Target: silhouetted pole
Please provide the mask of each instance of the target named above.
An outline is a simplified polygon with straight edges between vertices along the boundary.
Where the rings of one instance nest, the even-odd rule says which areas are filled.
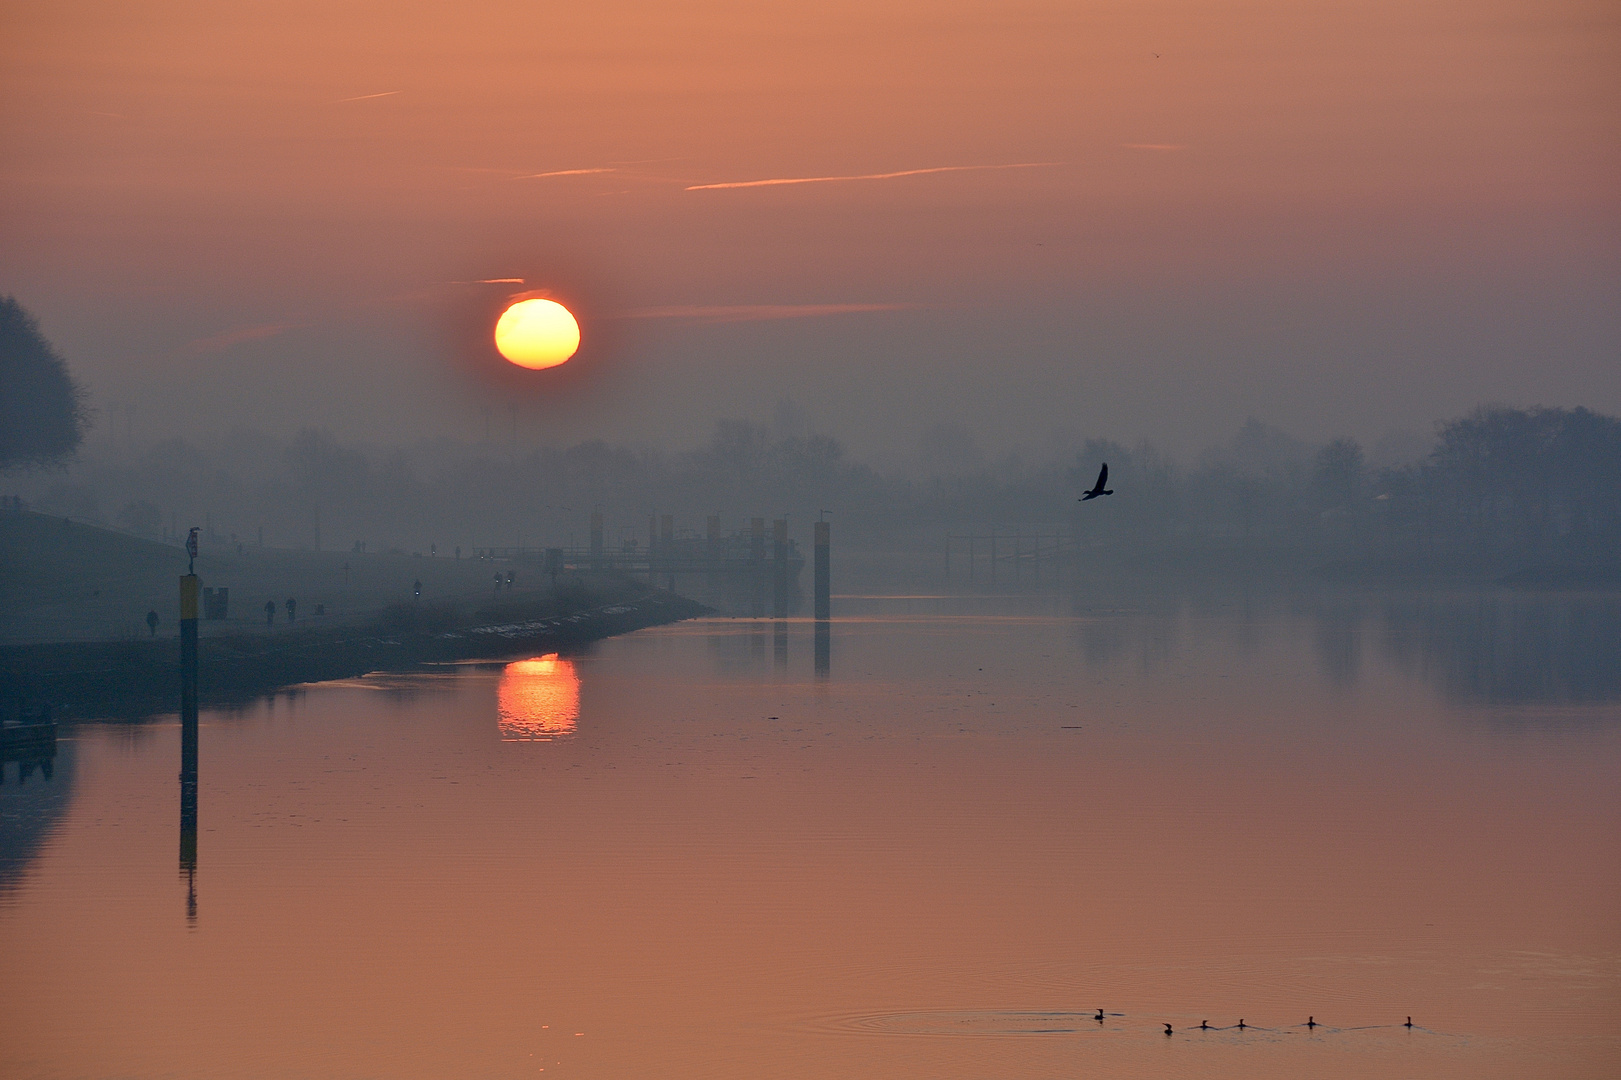
[[[718,591],[721,550],[720,527],[721,519],[719,514],[710,514],[707,519],[707,543],[705,553],[705,560],[707,568],[705,582],[707,591],[712,595]]]
[[[816,619],[825,620],[830,618],[830,522],[819,521],[814,524],[814,615]]]
[[[751,617],[760,618],[764,613],[764,518],[754,516],[751,520],[750,533],[750,575],[752,590]]]
[[[672,514],[665,514],[661,516],[660,537],[660,550],[661,560],[667,568],[671,565],[674,554],[674,527]],[[673,570],[669,570],[667,577],[667,588],[673,592],[675,586]]]
[[[826,676],[830,670],[830,524],[825,521],[817,521],[814,527],[814,602],[815,626],[815,669],[818,675]]]
[[[648,524],[648,562],[649,584],[656,586],[657,582],[657,514],[650,514]]]
[[[775,519],[773,525],[773,614],[776,619],[786,619],[788,612],[788,577],[787,566],[788,544],[787,528],[788,524],[786,519]]]

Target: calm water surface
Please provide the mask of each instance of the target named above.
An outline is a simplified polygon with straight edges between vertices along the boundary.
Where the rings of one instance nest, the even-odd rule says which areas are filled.
[[[310,686],[240,711],[204,713],[198,869],[179,870],[178,725],[81,724],[68,731],[50,778],[6,765],[0,875],[0,1073],[8,1077],[828,1077],[1611,1077],[1621,1070],[1621,611],[1614,599],[1360,598],[1168,603],[1152,611],[1079,611],[1061,600],[843,597],[826,678],[814,672],[811,624],[719,619],[632,634],[588,653]]]

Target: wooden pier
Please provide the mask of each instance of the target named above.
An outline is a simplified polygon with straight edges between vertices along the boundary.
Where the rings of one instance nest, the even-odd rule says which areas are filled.
[[[992,529],[985,533],[969,534],[947,534],[945,546],[945,575],[948,580],[966,571],[967,581],[1038,584],[1044,581],[1062,583],[1065,569],[1073,565],[1079,547],[1073,537],[1057,531],[1027,531],[1016,528],[1008,530]]]
[[[761,575],[768,581],[775,576],[779,562],[784,567],[790,580],[796,580],[806,561],[796,541],[784,537],[775,538],[768,553],[763,534],[758,542],[751,536],[678,537],[660,531],[647,546],[629,540],[618,552],[596,547],[483,547],[474,549],[474,557],[534,563],[549,571],[614,572],[637,575],[706,574],[743,577]]]

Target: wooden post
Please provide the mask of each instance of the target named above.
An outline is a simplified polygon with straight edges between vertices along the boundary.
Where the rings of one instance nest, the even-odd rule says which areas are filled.
[[[753,517],[750,523],[750,580],[752,597],[751,616],[755,618],[764,617],[764,548],[765,522],[763,517]]]
[[[657,542],[657,514],[650,514],[648,525],[648,564],[649,584],[656,586],[657,582],[658,559]]]
[[[675,586],[673,570],[669,570],[674,556],[674,550],[673,537],[674,531],[672,514],[664,514],[661,519],[660,530],[660,559],[667,571],[667,588],[673,592]]]
[[[817,677],[826,678],[830,671],[830,523],[820,520],[814,526],[814,612],[815,616],[814,667]]]
[[[825,521],[815,522],[814,533],[814,617],[818,620],[828,620],[830,616],[830,524]]]
[[[788,540],[787,530],[788,524],[786,519],[776,519],[773,523],[773,612],[775,619],[786,619],[788,612],[788,574],[787,570]]]

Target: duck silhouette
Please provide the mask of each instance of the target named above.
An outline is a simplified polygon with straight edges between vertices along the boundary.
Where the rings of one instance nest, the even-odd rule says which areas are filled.
[[[1244,1030],[1247,1026],[1244,1020],[1241,1018],[1236,1025],[1239,1030]]]
[[[1169,1036],[1173,1035],[1173,1029],[1171,1023],[1164,1023],[1165,1031],[1165,1035]]]
[[[1108,467],[1106,461],[1102,466],[1097,479],[1093,487],[1084,493],[1078,501],[1087,501],[1100,496],[1113,494],[1113,491],[1105,488],[1108,475]]]
[[[1208,1030],[1209,1028],[1208,1021],[1206,1020],[1201,1022],[1200,1029],[1203,1030]]]
[[[1309,1016],[1306,1026],[1311,1029],[1317,1026],[1314,1019],[1314,1016]]]
[[[1414,1027],[1411,1016],[1408,1016],[1404,1025],[1403,1026],[1409,1029]]]
[[[1097,1022],[1102,1023],[1105,1017],[1104,1009],[1098,1009],[1094,1018]]]

